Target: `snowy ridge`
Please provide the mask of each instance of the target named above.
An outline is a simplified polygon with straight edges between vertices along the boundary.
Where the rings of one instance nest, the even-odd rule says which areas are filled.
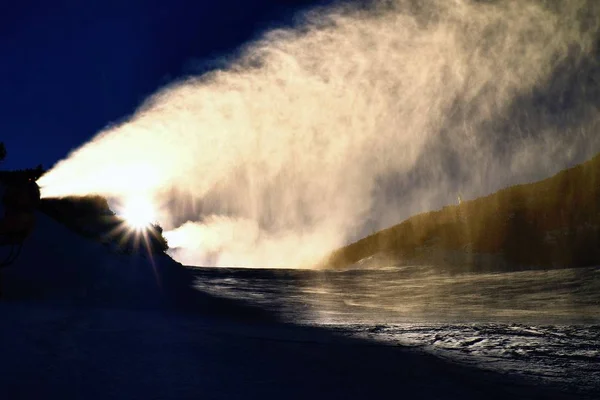
[[[215,316],[229,315],[238,318],[252,318],[260,320],[273,320],[267,314],[255,308],[247,307],[236,301],[225,299],[216,299],[192,288],[193,277],[187,269],[163,253],[148,254],[142,249],[138,254],[124,254],[114,245],[107,242],[103,243],[82,237],[43,213],[36,213],[37,225],[31,236],[25,242],[20,256],[14,264],[2,271],[3,302],[25,302],[46,305],[100,307],[158,310],[198,311]],[[2,256],[9,251],[6,247],[0,249]]]
[[[181,266],[165,255],[155,255],[152,260],[145,255],[125,255],[117,253],[107,245],[83,238],[42,213],[38,213],[36,228],[24,244],[20,257],[12,266],[3,270],[4,299],[12,300],[40,301],[73,305],[127,305],[131,307],[160,307],[173,300],[172,293],[163,291],[165,281],[175,279],[175,275],[184,270]],[[0,249],[4,252],[8,251],[5,247]]]

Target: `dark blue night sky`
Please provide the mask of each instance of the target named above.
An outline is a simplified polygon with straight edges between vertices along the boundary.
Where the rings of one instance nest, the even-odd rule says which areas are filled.
[[[229,53],[270,27],[290,24],[295,12],[325,1],[309,0],[222,0],[218,1],[182,0],[114,0],[92,1],[68,0],[57,1],[33,0],[0,5],[0,140],[5,142],[9,154],[2,169],[28,168],[41,164],[48,168],[91,137],[106,125],[130,115],[145,98],[165,83],[165,77],[176,78],[184,73],[184,66],[190,59],[201,59]]]

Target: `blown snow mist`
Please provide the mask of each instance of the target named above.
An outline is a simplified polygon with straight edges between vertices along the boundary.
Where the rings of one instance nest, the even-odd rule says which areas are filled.
[[[597,132],[599,115],[589,83],[581,84],[576,79],[599,79],[596,57],[600,9],[595,1],[397,1],[374,2],[366,7],[348,5],[312,10],[295,27],[270,31],[229,60],[226,67],[173,84],[149,99],[128,121],[106,129],[55,166],[40,181],[45,198],[96,193],[119,199],[142,194],[159,205],[161,218],[174,257],[185,264],[304,267],[313,265],[330,251],[373,230],[392,225],[411,214],[454,202],[459,191],[466,197],[484,194],[511,183],[545,177],[565,166],[584,159],[600,148]]]

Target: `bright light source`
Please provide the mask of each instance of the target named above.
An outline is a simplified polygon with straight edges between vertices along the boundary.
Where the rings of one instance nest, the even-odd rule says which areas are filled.
[[[130,227],[136,230],[141,230],[147,227],[151,224],[156,221],[156,214],[155,207],[149,199],[144,197],[139,196],[127,199],[118,213]]]

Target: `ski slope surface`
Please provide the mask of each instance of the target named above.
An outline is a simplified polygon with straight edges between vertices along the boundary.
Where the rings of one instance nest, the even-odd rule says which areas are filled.
[[[367,398],[377,396],[435,399],[572,398],[569,394],[551,386],[533,385],[519,378],[460,365],[405,347],[346,337],[331,330],[279,321],[269,314],[233,300],[218,298],[192,287],[194,276],[167,256],[125,255],[106,245],[80,237],[47,216],[39,214],[36,230],[26,244],[18,261],[3,271],[4,296],[0,304],[2,327],[0,331],[0,388],[3,399],[53,398],[70,399],[107,399],[288,398]]]

